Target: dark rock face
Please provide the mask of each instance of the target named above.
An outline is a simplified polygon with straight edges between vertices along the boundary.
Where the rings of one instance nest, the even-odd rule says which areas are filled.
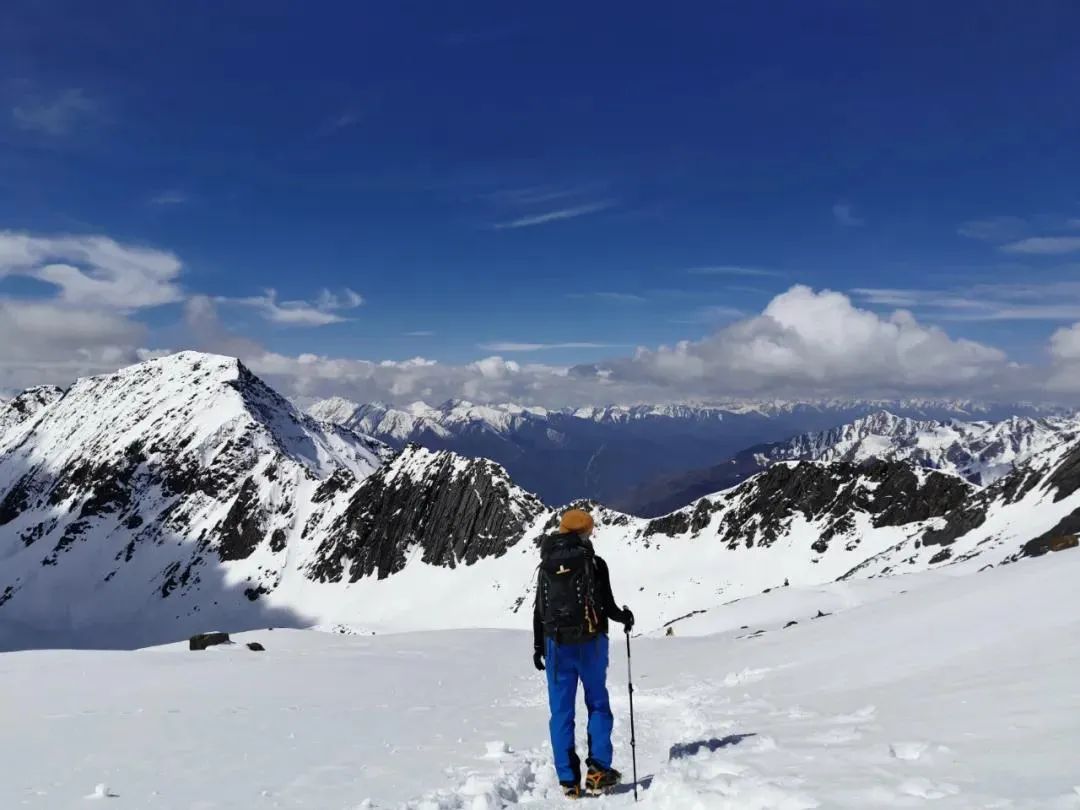
[[[189,638],[189,651],[201,651],[206,649],[211,646],[231,643],[229,635],[223,632],[212,632],[198,634]]]
[[[318,561],[310,568],[309,575],[319,581],[357,580],[374,575],[382,579],[404,568],[408,549],[419,545],[424,562],[440,566],[469,565],[484,557],[499,556],[522,537],[527,526],[545,510],[539,500],[513,486],[500,466],[482,459],[465,461],[449,453],[432,453],[410,446],[390,465],[368,477],[353,495],[345,512],[333,522],[317,553]]]
[[[253,553],[266,534],[265,518],[258,504],[258,487],[252,479],[248,477],[243,484],[235,500],[226,517],[218,527],[219,538],[218,553],[222,561],[245,559]]]
[[[261,643],[255,642],[251,642],[246,645],[248,650],[256,652],[261,652],[265,651],[265,647]]]
[[[1080,443],[1078,443],[1066,457],[1050,477],[1048,485],[1056,489],[1055,501],[1060,501],[1080,489]]]
[[[1079,545],[1078,536],[1080,532],[1080,508],[1068,515],[1049,531],[1033,539],[1025,544],[1020,552],[1012,557],[1013,561],[1026,557],[1038,557],[1050,553],[1075,548]]]
[[[824,552],[831,538],[854,527],[852,514],[859,511],[871,514],[874,527],[896,526],[940,516],[958,507],[971,492],[971,486],[958,478],[934,472],[924,473],[924,480],[903,462],[872,460],[857,465],[841,462],[827,465],[809,462],[774,466],[746,485],[747,496],[742,498],[737,509],[728,515],[721,529],[721,538],[733,549],[743,545],[751,548],[757,535],[762,546],[769,546],[784,533],[791,518],[799,512],[809,520],[831,519],[828,529],[814,544],[814,551]],[[730,494],[735,499],[745,490],[741,488]]]

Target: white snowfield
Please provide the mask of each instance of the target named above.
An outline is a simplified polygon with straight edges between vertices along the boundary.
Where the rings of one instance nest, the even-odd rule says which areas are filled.
[[[785,588],[710,613],[712,627],[732,626],[715,635],[634,640],[639,775],[646,785],[639,806],[659,810],[778,810],[898,808],[1074,810],[1080,806],[1080,692],[1075,683],[1080,664],[1080,551],[1066,551],[976,574],[951,576],[939,571],[811,589]],[[529,634],[510,630],[465,630],[382,636],[278,630],[247,633],[236,640],[263,642],[267,652],[250,652],[240,644],[193,654],[180,644],[132,652],[32,651],[1,654],[0,808],[71,808],[305,808],[321,810],[482,810],[565,807],[549,763],[543,676],[531,669]],[[609,678],[616,717],[616,766],[630,774],[624,646],[614,637]],[[635,801],[629,792],[599,799],[600,807],[630,807]],[[784,629],[786,615],[800,623]]]

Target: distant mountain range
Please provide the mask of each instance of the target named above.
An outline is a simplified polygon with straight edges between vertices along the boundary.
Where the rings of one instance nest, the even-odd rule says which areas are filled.
[[[538,539],[555,528],[560,513],[520,486],[495,462],[409,445],[397,452],[372,437],[304,415],[233,358],[186,352],[80,381],[59,397],[30,397],[42,406],[0,434],[0,649],[33,646],[137,646],[202,630],[343,623],[383,630],[476,626],[527,626]],[[925,469],[905,458],[860,458],[824,461],[777,461],[741,483],[655,520],[640,519],[582,500],[597,520],[596,548],[611,561],[616,597],[633,605],[643,629],[656,628],[681,616],[770,588],[912,571],[955,563],[982,568],[1074,546],[1080,526],[1080,441],[1069,437],[1036,452],[1015,470],[984,489],[954,474]]]
[[[997,405],[955,400],[827,400],[815,402],[730,402],[717,405],[616,406],[554,410],[513,405],[479,405],[453,400],[434,407],[420,402],[406,407],[355,403],[335,397],[309,405],[308,414],[372,436],[398,449],[411,441],[432,449],[447,450],[466,456],[489,458],[504,466],[516,481],[554,505],[585,496],[637,514],[658,514],[650,505],[661,502],[670,509],[687,504],[692,498],[677,502],[666,495],[684,487],[667,479],[727,462],[746,448],[788,440],[795,435],[830,430],[886,409],[900,417],[918,420],[988,420],[1056,414],[1059,410],[1027,404]],[[724,479],[724,487],[743,480],[744,476]]]
[[[905,461],[918,466],[948,472],[978,485],[988,485],[1011,473],[1014,468],[1058,443],[1080,437],[1080,415],[1014,416],[998,421],[929,420],[905,417],[886,411],[881,411],[829,430],[802,434],[790,440],[751,447],[718,464],[702,469],[664,476],[639,487],[612,505],[642,516],[662,515],[717,490],[733,486],[779,461],[803,460],[860,462],[876,458]]]

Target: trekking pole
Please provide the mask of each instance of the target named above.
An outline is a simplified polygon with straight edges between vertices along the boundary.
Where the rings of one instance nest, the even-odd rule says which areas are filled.
[[[632,762],[633,774],[633,790],[636,803],[638,800],[638,783],[636,759],[636,740],[634,718],[633,698],[634,690],[632,680],[631,657],[630,630],[626,628],[628,682],[630,713],[631,737]]]

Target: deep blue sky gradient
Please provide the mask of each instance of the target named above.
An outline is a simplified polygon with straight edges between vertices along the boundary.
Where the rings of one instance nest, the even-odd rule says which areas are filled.
[[[755,313],[795,282],[846,291],[867,287],[973,290],[978,285],[1080,279],[1068,255],[1016,256],[956,232],[964,221],[1004,216],[1024,217],[1033,236],[1063,234],[1080,211],[1080,4],[1073,2],[960,2],[546,3],[31,2],[8,0],[0,14],[0,228],[42,232],[102,233],[175,251],[185,261],[184,287],[217,296],[243,297],[273,286],[284,300],[349,286],[368,300],[347,322],[314,329],[266,324],[250,309],[227,312],[233,327],[280,351],[461,362],[492,353],[479,346],[490,342],[591,342],[632,346],[699,337],[738,311]],[[918,317],[1031,359],[1062,320],[957,321],[931,308]],[[70,132],[51,137],[14,127],[6,112],[27,96],[47,97],[78,87],[95,105]],[[595,359],[624,349],[573,349],[532,354],[529,359],[566,363]],[[166,343],[182,319],[178,306],[142,313]],[[529,216],[591,206],[603,210],[528,227],[496,228]],[[734,265],[768,272],[760,275],[693,275],[688,268]],[[7,279],[0,292],[33,292],[33,282]],[[182,203],[154,204],[163,193],[180,195]],[[567,295],[617,292],[620,299]],[[835,207],[851,206],[846,225]]]

